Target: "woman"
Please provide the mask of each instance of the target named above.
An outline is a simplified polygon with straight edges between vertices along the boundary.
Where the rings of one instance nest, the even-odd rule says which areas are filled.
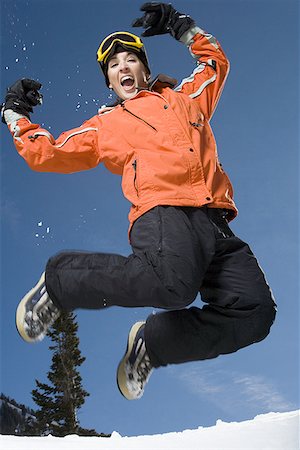
[[[199,28],[189,16],[177,12],[170,4],[147,3],[142,6],[143,16],[132,24],[144,28],[143,36],[168,33],[186,45],[197,63],[195,70],[175,88],[176,80],[161,74],[150,82],[150,69],[144,45],[140,38],[129,32],[114,32],[102,41],[97,56],[107,84],[118,95],[115,105],[105,108],[78,128],[65,132],[56,141],[49,132],[30,122],[31,107],[41,103],[40,84],[32,80],[19,80],[8,91],[3,109],[3,120],[8,124],[18,151],[33,170],[66,173],[92,168],[102,162],[111,172],[122,176],[123,194],[131,202],[129,236],[133,253],[128,257],[110,254],[79,252],[63,252],[50,258],[39,282],[21,301],[17,310],[17,327],[22,337],[29,342],[41,340],[61,310],[70,311],[79,308],[97,309],[112,306],[134,307],[149,306],[166,309],[162,313],[150,315],[145,322],[135,323],[129,333],[126,352],[118,367],[117,378],[120,391],[128,399],[140,398],[154,368],[191,361],[208,359],[232,352],[266,338],[275,317],[275,304],[263,273],[248,245],[235,236],[227,224],[237,215],[232,186],[218,159],[215,142],[209,123],[222,91],[229,69],[228,61],[217,40]],[[202,309],[195,307],[187,308],[195,299],[199,291],[206,305]]]

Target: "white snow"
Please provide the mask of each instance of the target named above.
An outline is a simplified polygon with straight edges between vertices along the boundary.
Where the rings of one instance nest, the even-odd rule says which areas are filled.
[[[187,430],[179,432],[148,436],[122,437],[118,432],[113,432],[111,438],[83,437],[72,435],[62,438],[56,438],[51,436],[43,437],[21,437],[0,435],[0,447],[6,450],[83,450],[192,450],[299,450],[299,410],[285,413],[271,413],[257,416],[252,420],[241,422],[226,423],[218,420],[215,426],[207,428],[200,427],[195,430]]]

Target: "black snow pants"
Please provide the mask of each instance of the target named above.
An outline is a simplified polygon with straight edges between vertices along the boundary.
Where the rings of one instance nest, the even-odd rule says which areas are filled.
[[[265,338],[268,334],[275,317],[276,306],[262,270],[248,245],[233,234],[222,209],[158,206],[141,216],[133,225],[130,238],[133,252],[129,257],[113,254],[82,252],[63,252],[49,259],[46,270],[46,287],[51,298],[60,308],[69,311],[79,308],[99,309],[112,306],[133,307],[147,306],[164,309],[166,311],[150,315],[146,321],[145,334],[146,348],[153,366],[157,367],[169,364],[213,358],[221,354],[227,354]],[[193,307],[187,308],[195,299],[199,291],[204,304],[203,308]]]

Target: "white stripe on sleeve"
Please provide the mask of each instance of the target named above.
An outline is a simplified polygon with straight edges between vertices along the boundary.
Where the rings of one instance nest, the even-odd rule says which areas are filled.
[[[59,145],[55,145],[56,148],[62,148],[66,143],[69,139],[79,134],[81,134],[90,131],[98,131],[98,129],[96,128],[88,127],[90,128],[86,128],[79,130],[75,131],[66,137],[64,141],[60,144]],[[39,131],[33,134],[32,138],[36,138],[39,136],[44,136],[48,138],[51,143],[53,143],[53,139],[50,133],[49,133],[45,130],[41,131]]]
[[[190,94],[189,96],[190,98],[194,98],[200,95],[205,88],[211,83],[215,81],[217,76],[215,73],[211,78],[206,80],[198,89],[196,92]]]
[[[185,83],[193,82],[195,78],[195,75],[202,72],[205,69],[206,65],[205,63],[201,63],[197,65],[197,66],[189,77],[183,79],[179,85],[173,90],[178,91],[180,91]]]
[[[56,148],[60,148],[64,146],[69,139],[79,134],[81,134],[90,131],[98,131],[98,129],[96,128],[88,127],[90,128],[86,128],[79,130],[75,131],[66,137],[66,139],[60,144],[55,146]]]
[[[174,90],[176,91],[180,91],[185,84],[188,83],[193,82],[197,74],[202,72],[205,68],[207,64],[203,63],[198,65],[190,76],[182,80],[182,81]],[[196,92],[192,92],[189,96],[190,98],[194,98],[200,95],[207,86],[211,83],[215,81],[217,76],[215,72],[214,75],[210,78],[204,81],[198,88]]]

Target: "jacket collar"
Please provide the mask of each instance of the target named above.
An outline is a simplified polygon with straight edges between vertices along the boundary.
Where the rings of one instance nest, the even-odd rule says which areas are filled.
[[[172,89],[176,86],[177,82],[177,80],[176,79],[164,74],[158,74],[154,79],[149,82],[149,90],[152,91],[157,91],[163,89],[161,88],[169,87]]]

